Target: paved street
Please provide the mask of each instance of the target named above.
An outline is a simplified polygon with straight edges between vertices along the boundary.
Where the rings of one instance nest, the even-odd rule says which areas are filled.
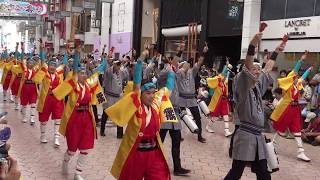
[[[9,103],[3,103],[0,97],[0,105],[1,111],[9,111],[7,118],[12,129],[12,137],[9,141],[13,148],[9,151],[12,157],[17,158],[24,180],[47,180],[51,179],[60,180],[73,178],[73,171],[75,164],[77,155],[71,162],[69,175],[65,176],[61,174],[61,164],[64,153],[66,149],[66,143],[65,139],[61,139],[62,146],[58,149],[54,149],[52,140],[53,138],[53,122],[49,123],[50,131],[48,134],[50,140],[48,144],[40,144],[39,139],[40,132],[38,121],[34,127],[21,123],[22,117],[18,111],[13,110],[14,105]],[[184,139],[181,149],[182,163],[185,168],[192,169],[192,173],[187,177],[173,177],[173,179],[199,180],[203,179],[214,180],[223,179],[231,166],[231,161],[227,155],[227,151],[229,144],[229,139],[223,137],[222,121],[216,123],[217,125],[215,134],[204,134],[208,141],[207,145],[196,142],[196,136],[189,133],[187,129],[183,132]],[[298,179],[311,180],[320,179],[320,165],[319,147],[314,147],[309,145],[305,145],[306,153],[312,159],[312,163],[305,163],[295,159],[296,151],[296,146],[294,140],[281,139],[279,152],[280,166],[280,171],[273,174],[273,179],[282,180],[300,180]],[[107,128],[107,136],[99,139],[95,141],[95,148],[90,152],[88,165],[84,172],[84,177],[88,180],[112,180],[113,178],[109,172],[117,150],[120,143],[115,137],[116,133],[116,128],[111,126]],[[171,140],[168,133],[165,143],[166,151],[172,171],[172,161],[170,155]],[[249,168],[246,168],[242,180],[248,180],[255,179],[255,175],[251,173]]]

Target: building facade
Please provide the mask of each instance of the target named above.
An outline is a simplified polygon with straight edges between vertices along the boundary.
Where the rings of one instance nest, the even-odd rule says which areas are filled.
[[[265,22],[269,25],[264,33],[263,40],[261,44],[261,50],[266,49],[273,50],[277,45],[284,34],[288,34],[290,38],[288,42],[284,53],[279,56],[277,65],[278,69],[287,69],[293,67],[297,59],[299,59],[304,52],[306,50],[310,51],[307,61],[310,64],[314,64],[315,66],[319,66],[320,56],[320,49],[319,45],[320,41],[320,30],[319,26],[320,22],[320,0],[306,0],[302,1],[296,0],[262,0],[261,7],[261,21]]]
[[[168,56],[172,56],[181,42],[184,41],[186,45],[183,55],[183,59],[195,58],[206,42],[208,43],[210,50],[209,58],[205,60],[207,64],[212,65],[215,61],[218,65],[225,62],[226,57],[231,57],[231,63],[235,63],[240,59],[242,30],[243,2],[231,0],[217,0],[213,1],[207,0],[162,0],[158,1],[146,0],[137,0],[135,4],[134,28],[133,32],[135,36],[133,40],[133,46],[140,51],[145,40],[150,40],[156,47],[161,52]]]

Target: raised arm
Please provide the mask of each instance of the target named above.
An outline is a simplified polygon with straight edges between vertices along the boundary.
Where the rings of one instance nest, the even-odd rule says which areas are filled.
[[[3,59],[6,60],[9,56],[8,55],[8,51],[6,47],[3,53]]]
[[[258,45],[260,42],[262,37],[262,33],[259,33],[255,35],[251,41],[248,47],[247,55],[245,60],[244,63],[247,69],[252,69],[254,65],[253,62],[254,62],[255,50]]]
[[[141,59],[138,59],[137,63],[135,65],[133,78],[134,86],[134,90],[135,92],[139,92],[140,91],[142,78],[143,63]]]
[[[304,82],[305,81],[309,75],[313,68],[314,67],[309,67],[304,73],[301,78]]]
[[[103,56],[102,61],[98,67],[97,66],[97,70],[100,74],[104,74],[104,73],[106,69],[108,64],[107,61],[106,57],[104,57]]]
[[[208,50],[207,42],[203,49],[202,53],[198,59],[197,63],[195,63],[192,69],[193,76],[196,77],[198,72],[199,72],[199,70],[203,63],[205,58],[206,55],[207,57],[207,53],[209,49]]]
[[[19,42],[16,43],[15,52],[15,56],[14,54],[16,60],[17,59],[19,58],[19,54],[18,50]]]
[[[299,59],[295,66],[294,71],[297,75],[299,71],[303,62],[306,60],[308,53],[308,51],[304,51],[306,52],[301,56],[300,61]]]
[[[270,57],[266,63],[266,64],[263,70],[266,73],[270,73],[268,72],[272,71],[273,68],[277,58],[278,54],[284,50],[286,44],[282,42],[281,43],[275,50]]]
[[[302,64],[307,57],[308,51],[305,51],[305,52],[301,57],[296,63],[294,69],[286,76],[288,77],[292,77],[290,76],[296,75],[298,74]]]
[[[228,72],[228,68],[227,65],[225,65],[221,74],[225,77],[226,77]]]
[[[181,45],[176,49],[176,54],[173,59],[172,61],[172,65],[175,66],[176,69],[178,69],[178,66],[181,59],[182,54],[184,49],[184,45],[183,44],[179,44]]]
[[[73,66],[73,70],[74,72],[78,72],[79,71],[80,59],[80,46],[78,46],[75,51],[74,55]]]
[[[19,57],[21,61],[24,59],[25,55],[24,43],[23,42],[19,43],[21,44],[21,52]]]
[[[175,74],[172,70],[168,72],[167,76],[167,80],[166,85],[167,89],[171,92],[174,88],[175,76]]]
[[[41,62],[44,62],[46,57],[46,56],[43,44],[41,42],[39,50],[39,57]]]

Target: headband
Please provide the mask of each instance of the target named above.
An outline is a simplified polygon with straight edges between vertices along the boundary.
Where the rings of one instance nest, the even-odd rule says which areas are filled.
[[[154,88],[155,90],[156,86],[154,83],[150,82],[145,84],[141,87],[141,90],[142,92],[150,89],[153,88]]]

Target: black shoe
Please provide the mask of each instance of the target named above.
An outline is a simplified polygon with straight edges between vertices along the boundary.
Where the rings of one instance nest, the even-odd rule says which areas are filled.
[[[117,134],[117,139],[122,139],[123,137],[123,135],[121,134]]]
[[[191,172],[190,170],[183,168],[181,168],[177,170],[174,170],[174,176],[183,176]]]
[[[319,146],[320,144],[316,141],[314,141],[310,144],[313,146]]]
[[[100,122],[96,122],[96,127],[100,127],[101,125],[101,123]]]
[[[202,137],[201,137],[197,139],[199,140],[198,141],[202,143],[206,143],[206,139]]]
[[[105,133],[106,132],[100,131],[100,136],[106,136]]]
[[[182,141],[180,142],[184,141],[184,138],[181,137],[180,141]]]

